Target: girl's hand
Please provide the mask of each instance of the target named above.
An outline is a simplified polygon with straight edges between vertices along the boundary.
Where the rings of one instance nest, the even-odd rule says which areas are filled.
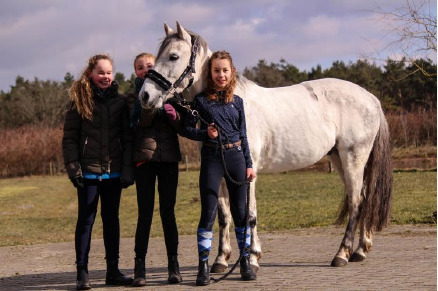
[[[208,136],[212,139],[216,139],[218,136],[218,132],[215,126],[214,127],[214,123],[211,123],[208,127]]]
[[[257,176],[255,172],[252,168],[247,168],[247,172],[246,177],[247,175],[247,181],[252,182],[256,177]]]
[[[177,114],[175,108],[170,104],[164,104],[163,108],[164,108],[166,115],[171,121],[175,121],[177,118]]]

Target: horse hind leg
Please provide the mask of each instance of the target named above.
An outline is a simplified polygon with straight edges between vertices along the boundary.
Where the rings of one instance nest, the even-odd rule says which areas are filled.
[[[374,230],[380,231],[389,221],[390,217],[391,199],[393,180],[391,158],[391,149],[389,139],[389,132],[386,120],[384,119],[383,112],[381,112],[381,122],[379,131],[374,142],[373,149],[370,153],[368,164],[365,170],[363,193],[364,200],[361,208],[360,219],[360,237],[358,246],[350,259],[353,262],[363,261],[366,257],[366,253],[370,251],[372,244]]]
[[[366,259],[366,255],[370,250],[372,246],[373,233],[372,230],[369,231],[365,229],[364,224],[361,224],[360,229],[360,236],[358,246],[351,257],[350,256],[349,262],[360,262]]]
[[[218,204],[218,212],[219,234],[219,240],[218,253],[216,258],[211,268],[210,272],[215,273],[221,273],[225,271],[228,267],[228,261],[230,257],[231,253],[230,236],[230,228],[232,216],[231,215],[229,197],[228,189],[224,180],[222,180],[219,191]]]
[[[366,155],[367,151],[363,149],[360,151],[348,150],[343,153],[339,153],[340,160],[342,165],[344,181],[347,196],[348,216],[349,218],[345,233],[339,249],[331,263],[331,266],[338,267],[345,266],[349,260],[353,252],[353,248],[354,238],[358,223],[361,199],[361,193],[363,185],[363,174],[365,165],[367,160]]]
[[[329,159],[332,165],[335,170],[339,175],[344,185],[345,185],[345,182],[344,171],[342,167],[342,163],[340,159],[339,154],[335,148],[332,153],[329,156],[328,154],[328,159]]]

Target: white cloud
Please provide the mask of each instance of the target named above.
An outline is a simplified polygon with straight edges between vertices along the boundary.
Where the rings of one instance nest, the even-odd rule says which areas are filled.
[[[186,28],[194,31],[206,39],[212,50],[226,49],[232,53],[234,61],[238,69],[255,66],[261,58],[269,62],[277,62],[282,58],[304,71],[319,64],[327,67],[335,60],[354,60],[381,48],[382,43],[386,42],[384,28],[373,17],[377,6],[388,5],[395,6],[400,5],[400,0],[314,0],[310,1],[268,0],[244,0],[228,2],[194,0],[180,1],[173,0],[85,1],[34,0],[30,1],[5,1],[0,12],[0,90],[6,91],[14,84],[17,74],[32,80],[35,76],[41,79],[62,80],[67,71],[78,77],[89,57],[95,53],[106,52],[114,57],[116,71],[124,73],[127,78],[133,71],[132,64],[134,56],[143,51],[156,53],[160,42],[164,36],[163,22],[174,28],[177,20]]]
[[[309,19],[304,25],[302,31],[303,35],[305,35],[307,39],[327,39],[339,35],[342,24],[341,25],[342,20],[338,18],[333,17],[329,17],[325,15],[320,15],[318,16],[309,18]]]

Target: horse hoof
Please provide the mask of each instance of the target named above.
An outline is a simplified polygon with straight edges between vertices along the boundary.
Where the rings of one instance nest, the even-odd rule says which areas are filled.
[[[366,257],[358,253],[352,253],[354,254],[350,257],[349,262],[360,262],[364,261]]]
[[[254,273],[257,273],[259,269],[259,266],[257,265],[251,265],[251,269],[252,269]]]
[[[347,263],[348,262],[344,259],[339,257],[335,257],[332,261],[331,264],[332,267],[342,267],[346,265]]]
[[[220,264],[218,263],[214,263],[211,268],[210,272],[213,273],[222,273],[226,271],[228,267],[225,265]]]

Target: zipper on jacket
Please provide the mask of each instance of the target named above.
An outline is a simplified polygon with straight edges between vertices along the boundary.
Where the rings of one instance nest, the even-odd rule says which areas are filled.
[[[83,151],[82,156],[84,156],[86,146],[87,146],[88,141],[88,137],[86,137],[83,148]]]

